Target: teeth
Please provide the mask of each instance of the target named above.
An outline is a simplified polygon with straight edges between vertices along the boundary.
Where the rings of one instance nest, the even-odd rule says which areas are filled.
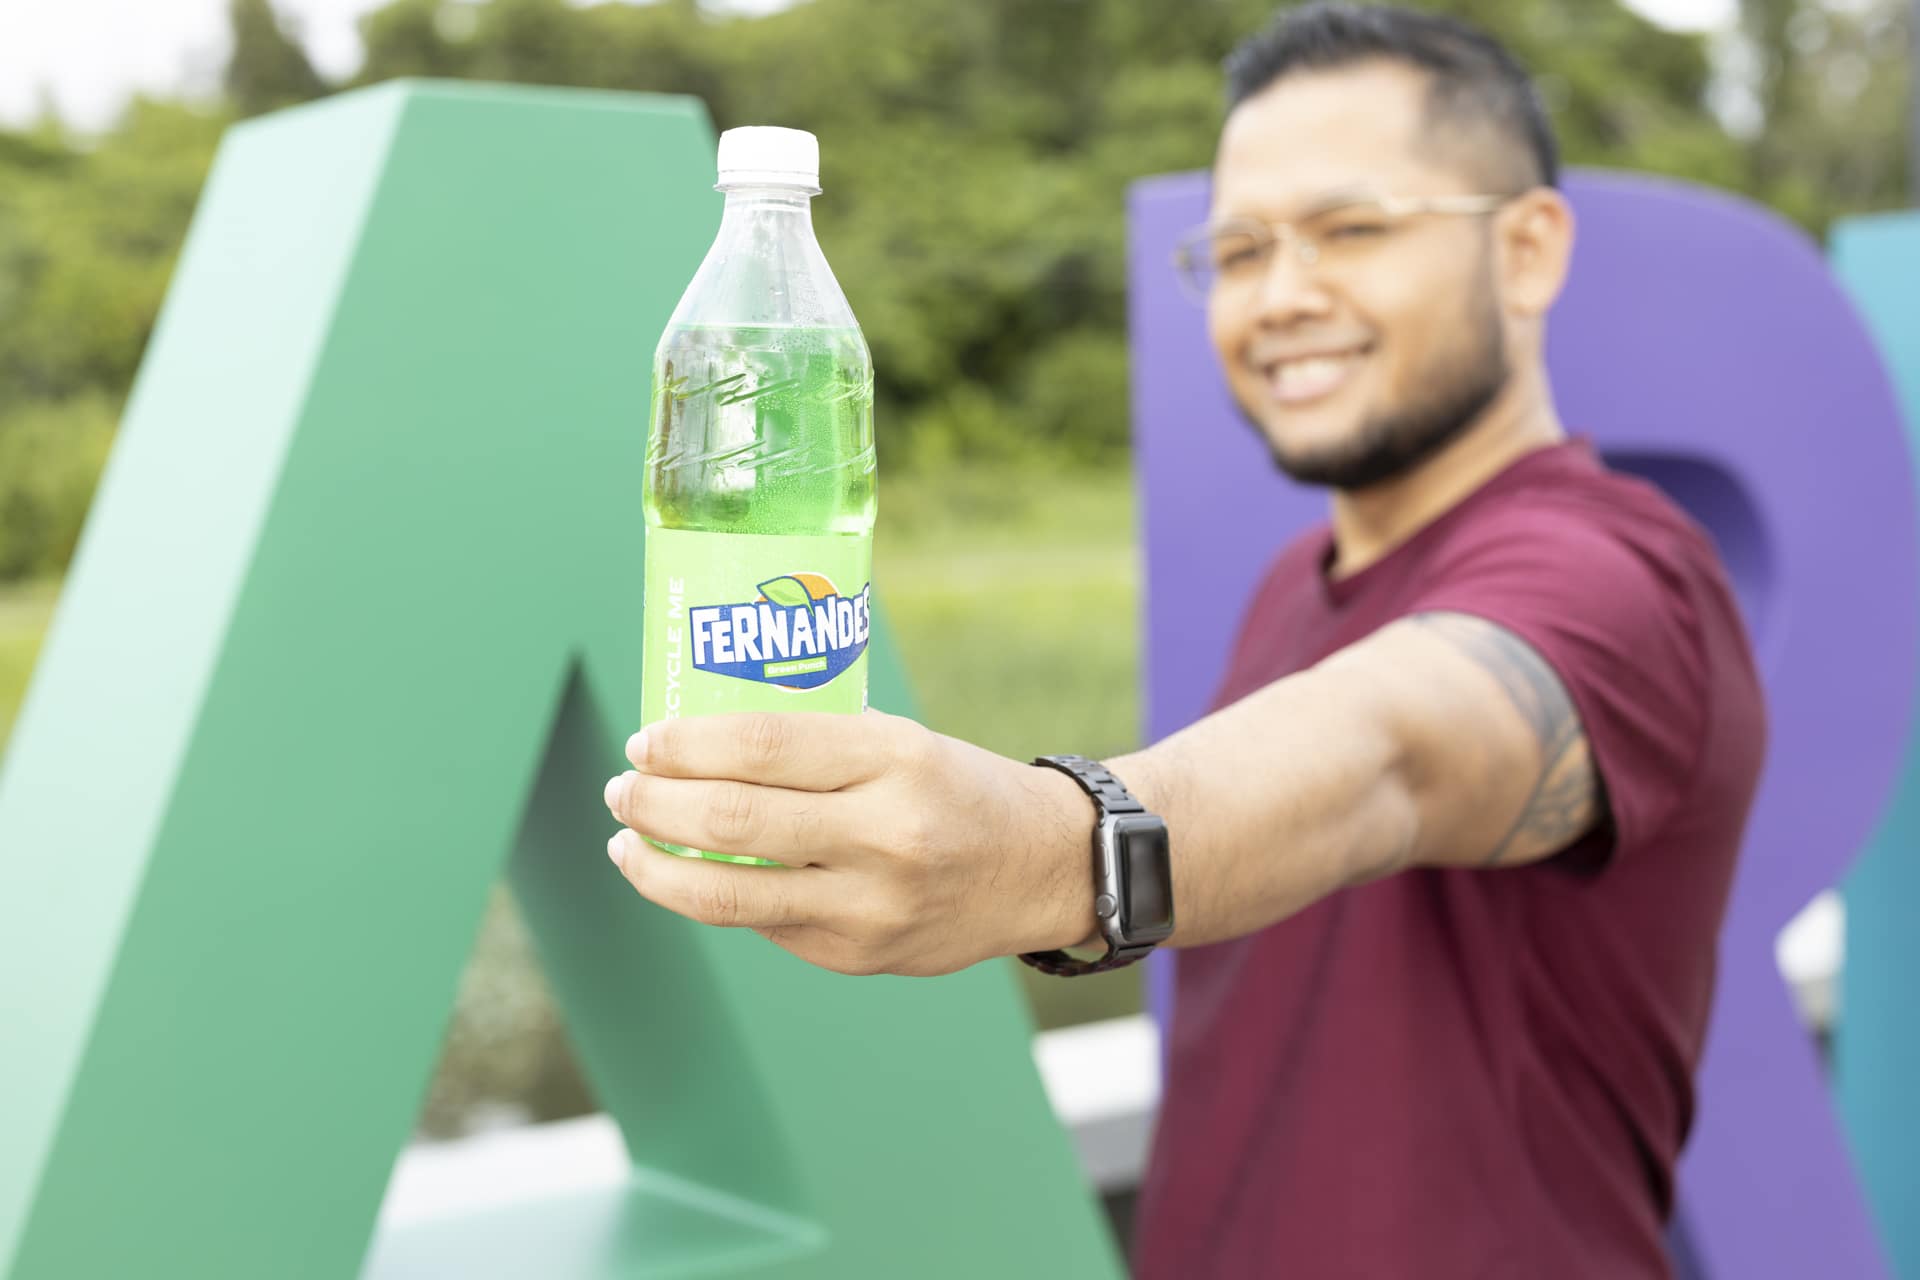
[[[1277,391],[1284,396],[1307,394],[1329,387],[1341,377],[1350,360],[1348,355],[1318,356],[1282,361],[1275,366],[1272,376]]]
[[[1282,382],[1313,381],[1335,373],[1342,361],[1335,357],[1319,356],[1284,362],[1279,371]]]

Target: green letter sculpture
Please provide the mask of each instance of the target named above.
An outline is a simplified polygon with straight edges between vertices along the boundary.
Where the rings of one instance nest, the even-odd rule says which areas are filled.
[[[637,898],[607,863],[601,789],[637,720],[642,522],[639,495],[651,347],[716,225],[711,131],[698,103],[633,95],[397,84],[333,99],[235,128],[212,173],[0,778],[0,1276],[8,1280],[588,1277],[1115,1277],[1119,1262],[1036,1077],[1012,976],[998,964],[940,980],[850,979],[811,969],[748,932],[695,928]],[[503,869],[529,921],[585,1070],[636,1161],[627,1186],[371,1236],[392,1163],[411,1130],[486,897]],[[904,709],[907,690],[888,645],[875,644],[875,701]]]

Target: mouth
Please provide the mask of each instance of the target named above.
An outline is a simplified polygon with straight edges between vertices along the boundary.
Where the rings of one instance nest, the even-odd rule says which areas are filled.
[[[1275,403],[1292,408],[1327,398],[1351,381],[1372,349],[1371,344],[1361,344],[1353,347],[1335,350],[1324,350],[1260,362],[1257,366]]]

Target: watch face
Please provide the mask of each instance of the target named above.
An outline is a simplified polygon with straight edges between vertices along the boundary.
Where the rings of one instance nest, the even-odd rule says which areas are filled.
[[[1115,823],[1115,844],[1121,868],[1121,928],[1130,939],[1155,940],[1154,935],[1165,936],[1174,924],[1168,835],[1164,824],[1158,817],[1144,816],[1121,816]]]

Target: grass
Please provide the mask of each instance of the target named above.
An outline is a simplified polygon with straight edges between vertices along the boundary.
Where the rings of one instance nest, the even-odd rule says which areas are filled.
[[[887,484],[876,543],[875,590],[905,660],[922,716],[932,727],[1008,755],[1027,758],[1045,751],[1107,755],[1132,748],[1138,739],[1136,572],[1131,536],[1131,495],[1123,476],[996,476],[967,474],[944,493],[943,483],[917,477]],[[996,481],[999,490],[989,503],[969,503],[967,490]]]
[[[1137,580],[1131,483],[1125,471],[1063,472],[1034,465],[885,476],[875,554],[876,595],[909,670],[921,718],[931,727],[1017,759],[1061,751],[1108,757],[1131,749],[1139,742]],[[59,590],[58,581],[0,585],[0,757]],[[1138,968],[1066,982],[1017,965],[1038,1025],[1048,1028],[1134,1012],[1142,1007]]]

